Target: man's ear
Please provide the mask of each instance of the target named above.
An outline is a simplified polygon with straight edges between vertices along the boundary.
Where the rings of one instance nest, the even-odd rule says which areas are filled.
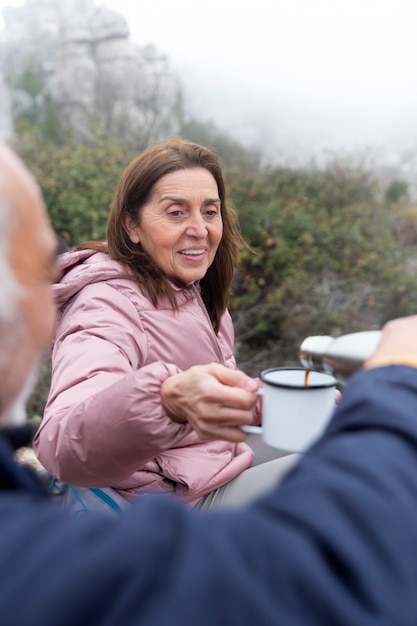
[[[123,217],[123,224],[126,231],[132,243],[138,244],[140,242],[140,238],[138,233],[138,229],[137,225],[129,214],[125,214]]]

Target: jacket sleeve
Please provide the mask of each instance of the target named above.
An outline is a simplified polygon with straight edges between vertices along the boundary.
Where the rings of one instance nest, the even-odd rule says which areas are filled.
[[[188,424],[176,424],[166,415],[160,400],[160,386],[164,379],[180,371],[173,363],[157,362],[146,366],[147,343],[138,312],[128,297],[104,283],[86,286],[69,305],[58,325],[52,354],[53,366],[50,392],[41,426],[34,440],[34,448],[42,464],[54,475],[64,481],[80,485],[96,484],[104,486],[129,475],[149,459],[183,439],[190,430]]]
[[[144,496],[119,518],[108,519],[93,513],[72,518],[48,505],[39,506],[10,497],[0,499],[0,570],[10,572],[1,585],[0,612],[5,623],[55,625],[59,623],[83,624],[87,614],[91,623],[153,626],[195,624],[202,626],[320,626],[327,624],[342,626],[415,626],[417,611],[417,525],[415,519],[417,495],[417,370],[397,366],[360,373],[346,391],[326,434],[303,458],[281,486],[251,506],[240,511],[201,513],[191,511],[170,497]],[[10,575],[18,560],[19,576]],[[15,600],[24,596],[25,603]]]

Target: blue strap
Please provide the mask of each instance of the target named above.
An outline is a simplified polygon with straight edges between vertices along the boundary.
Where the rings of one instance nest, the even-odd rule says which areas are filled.
[[[86,511],[87,509],[87,508],[84,502],[75,488],[71,485],[69,485],[69,487],[81,505],[83,510]],[[80,510],[79,512],[81,512]]]
[[[123,512],[121,508],[109,495],[98,488],[90,488],[90,492],[91,491],[111,508],[115,511],[119,512]]]
[[[123,509],[108,494],[99,488],[89,488],[90,491],[98,498],[113,510],[119,513],[123,512]],[[87,511],[88,507],[83,500],[78,491],[73,485],[67,485],[81,506],[82,508],[77,512]],[[56,478],[52,478],[48,490],[51,492],[57,482]]]

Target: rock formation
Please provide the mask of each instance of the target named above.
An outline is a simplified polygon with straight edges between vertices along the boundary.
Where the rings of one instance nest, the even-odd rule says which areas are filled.
[[[142,135],[142,144],[177,130],[173,112],[179,97],[179,79],[170,71],[167,60],[153,46],[141,47],[132,42],[126,20],[122,14],[90,0],[27,0],[21,8],[6,7],[3,11],[6,29],[0,35],[0,136],[7,138],[13,130],[13,117],[31,108],[41,108],[45,101],[52,102],[60,119],[81,137],[87,137],[94,127],[102,126],[121,138],[131,138],[134,130]],[[34,80],[38,82],[38,89],[33,89]],[[32,91],[27,85],[32,84]]]

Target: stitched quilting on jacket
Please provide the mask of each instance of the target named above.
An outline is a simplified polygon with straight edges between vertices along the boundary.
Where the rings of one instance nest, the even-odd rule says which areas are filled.
[[[177,312],[163,299],[156,309],[131,276],[127,267],[102,253],[80,251],[66,253],[58,259],[65,276],[53,288],[58,310],[58,319],[52,347],[53,368],[50,392],[41,426],[35,438],[34,447],[42,464],[58,479],[80,486],[112,486],[128,498],[146,490],[174,492],[194,505],[204,495],[225,484],[251,465],[254,452],[244,443],[237,444],[221,441],[203,442],[188,424],[173,422],[166,414],[160,400],[160,385],[168,377],[194,365],[215,362],[235,369],[233,324],[229,312],[224,313],[219,334],[215,334],[201,296],[198,283],[182,288],[174,285],[178,306]]]

